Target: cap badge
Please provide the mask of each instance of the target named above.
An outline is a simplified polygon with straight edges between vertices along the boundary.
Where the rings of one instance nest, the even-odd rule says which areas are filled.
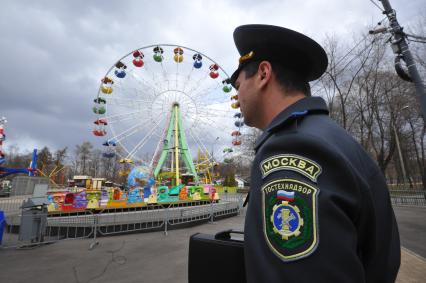
[[[240,57],[239,62],[239,63],[243,63],[243,62],[248,60],[250,59],[254,56],[254,52],[252,51],[250,51],[250,52]]]

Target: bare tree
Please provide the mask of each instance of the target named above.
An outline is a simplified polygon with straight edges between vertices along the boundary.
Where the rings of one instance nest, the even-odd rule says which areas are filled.
[[[93,149],[90,154],[89,167],[89,175],[95,177],[97,177],[101,175],[102,159],[102,151],[98,149]]]
[[[90,155],[93,148],[93,145],[89,142],[85,141],[87,142],[84,142],[80,145],[76,145],[75,152],[75,157],[76,173],[84,175],[88,173],[87,169],[89,160],[90,160]]]
[[[325,73],[320,80],[322,93],[325,94],[330,110],[330,116],[335,120],[341,124],[343,128],[350,130],[352,118],[348,112],[348,106],[353,94],[353,88],[358,76],[368,62],[370,53],[373,50],[375,38],[371,39],[364,35],[360,40],[357,36],[354,41],[359,41],[344,55],[342,49],[343,48],[336,37],[332,36],[327,36],[324,44],[329,60],[329,64]]]
[[[52,169],[53,170],[52,166],[53,162],[53,156],[50,150],[47,146],[44,146],[38,153],[38,169],[43,172],[47,177]]]

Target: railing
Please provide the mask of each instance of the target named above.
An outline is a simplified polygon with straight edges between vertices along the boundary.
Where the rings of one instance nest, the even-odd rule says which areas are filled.
[[[393,205],[418,206],[426,206],[426,191],[424,190],[397,189],[399,190],[389,190],[391,198],[392,203]]]
[[[16,214],[20,212],[22,208],[20,208],[24,200],[26,200],[31,197],[33,196],[31,195],[22,195],[20,196],[16,196],[0,198],[0,210],[5,211],[3,212],[7,215]]]
[[[5,222],[3,226],[3,236],[0,247],[20,247],[44,244],[55,242],[59,240],[69,239],[86,238],[94,235],[94,214],[90,211],[74,213],[58,213],[50,216],[46,211],[34,210],[26,210],[16,214],[5,214]]]
[[[243,200],[245,195],[233,193],[222,193],[220,201],[195,201],[183,203],[167,204],[158,204],[141,207],[108,209],[102,210],[89,210],[81,212],[73,212],[49,213],[45,210],[37,209],[30,210],[26,209],[20,209],[24,197],[0,198],[0,210],[4,211],[5,218],[3,236],[0,247],[19,247],[49,243],[60,240],[71,239],[92,238],[91,248],[96,244],[96,237],[125,233],[148,231],[163,231],[167,235],[168,230],[189,224],[194,224],[198,222],[214,221],[220,218],[239,214],[242,209]]]

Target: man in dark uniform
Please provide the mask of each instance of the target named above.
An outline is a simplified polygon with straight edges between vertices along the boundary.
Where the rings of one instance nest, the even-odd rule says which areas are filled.
[[[238,27],[234,32],[235,44],[241,56],[238,68],[231,77],[231,82],[238,91],[238,100],[246,125],[264,130],[255,147],[256,154],[251,173],[251,187],[245,224],[245,262],[248,282],[268,283],[283,282],[394,282],[400,265],[400,247],[398,230],[384,177],[376,164],[356,141],[342,128],[329,118],[325,101],[319,97],[311,97],[309,82],[319,78],[325,71],[328,63],[326,54],[321,46],[311,39],[297,32],[280,27],[263,25],[248,25]]]

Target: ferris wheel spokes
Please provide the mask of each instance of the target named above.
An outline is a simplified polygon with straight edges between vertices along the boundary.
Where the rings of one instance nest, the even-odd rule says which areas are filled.
[[[137,110],[139,111],[127,112],[129,113],[118,114],[106,116],[103,118],[107,120],[109,124],[112,124],[117,122],[121,122],[130,119],[134,119],[138,117],[142,112],[141,110]]]
[[[218,86],[216,85],[211,85],[202,90],[201,90],[195,94],[192,95],[192,96],[195,101],[206,102],[206,97],[209,98],[211,99],[209,100],[218,101],[213,99],[217,98],[214,95],[214,90],[216,90]]]
[[[213,121],[213,120],[206,116],[199,115],[199,121],[205,123],[209,124],[210,126],[214,126],[217,122],[218,121]],[[204,119],[203,120],[203,121],[200,120]]]
[[[203,84],[203,82],[207,80],[208,78],[208,76],[203,76],[205,77],[201,77],[198,81],[194,83],[194,87],[191,89],[185,92],[190,93],[192,93],[193,92]],[[185,89],[182,90],[185,91]]]
[[[156,77],[154,73],[152,73],[152,84],[149,83],[148,84],[146,79],[136,75],[135,73],[135,79],[139,86],[146,86],[151,89],[152,89],[153,93],[152,98],[155,97],[156,94],[162,91],[161,82],[160,82],[156,80],[157,76]],[[149,75],[148,73],[147,75]]]
[[[189,73],[186,77],[186,79],[183,85],[183,86],[182,90],[185,91],[186,86],[189,81],[190,81],[192,73],[194,69],[194,67],[192,67]]]
[[[133,87],[135,97],[140,97],[152,99],[156,97],[157,93],[159,93],[159,89],[152,86],[147,86],[149,87],[144,88],[143,82],[137,81],[136,82],[137,86]]]
[[[136,72],[136,69],[131,69],[128,71],[132,78],[134,78],[139,87],[146,88],[153,90],[154,94],[160,91],[161,89],[161,84],[155,80],[153,80],[154,84],[153,84],[148,81],[142,76],[141,76],[140,72]],[[122,84],[124,84],[124,80],[118,80],[119,87]],[[148,69],[147,65],[150,65],[146,63],[144,64],[144,68],[148,73]],[[155,75],[153,72],[153,76]]]
[[[207,153],[209,159],[213,160],[213,158],[211,154],[208,150],[207,148],[198,136],[193,130],[192,128],[189,128],[189,132],[194,141],[196,141],[201,149],[206,153]]]
[[[139,142],[128,154],[126,158],[128,158],[132,159],[135,153],[141,148],[145,145],[145,144],[151,137],[156,130],[158,130],[158,126],[164,119],[164,115],[156,124]]]
[[[141,131],[148,127],[148,125],[147,125],[144,121],[140,122],[128,129],[112,137],[111,140],[117,141],[118,142],[123,140],[124,139],[128,138],[136,133]]]
[[[118,98],[111,99],[111,97],[108,101],[111,106],[111,104],[113,105],[122,107],[126,107],[132,109],[137,109],[144,110],[143,107],[147,105],[151,101],[145,100],[128,99],[122,98],[124,99]]]

